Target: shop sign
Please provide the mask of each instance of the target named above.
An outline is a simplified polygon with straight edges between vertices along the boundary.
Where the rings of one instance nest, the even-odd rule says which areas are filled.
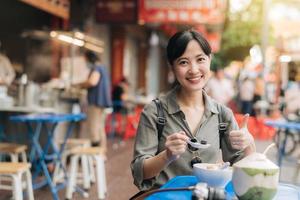
[[[136,14],[137,0],[97,0],[96,5],[96,18],[97,22],[104,23],[135,23],[136,21]]]
[[[212,32],[214,33],[208,33],[206,36],[207,39],[212,49],[212,52],[218,52],[220,50],[221,38],[221,33],[217,32]]]
[[[197,24],[201,23],[208,24],[219,24],[223,23],[225,18],[226,4],[227,0],[139,0],[138,18],[140,24],[149,23],[174,23],[181,24],[179,23],[190,24]]]
[[[208,41],[212,49],[212,52],[217,52],[220,50],[221,40],[221,32],[208,32],[206,26],[201,24],[197,24],[199,25],[194,25],[190,27],[192,28],[203,35]],[[171,36],[177,32],[178,30],[177,26],[174,24],[162,24],[161,26],[160,24],[160,29],[166,34],[169,36]]]

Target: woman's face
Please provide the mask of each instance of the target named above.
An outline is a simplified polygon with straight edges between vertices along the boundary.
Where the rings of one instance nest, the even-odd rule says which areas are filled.
[[[184,90],[190,91],[194,91],[201,90],[206,84],[209,78],[210,74],[210,65],[211,57],[206,55],[196,40],[191,40],[188,44],[186,49],[184,53],[178,58],[174,61],[173,66],[173,70],[176,78]]]

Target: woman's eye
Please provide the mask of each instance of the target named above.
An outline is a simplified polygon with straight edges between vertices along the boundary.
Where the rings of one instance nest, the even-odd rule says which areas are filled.
[[[202,57],[197,59],[199,60],[197,61],[201,62],[205,61],[205,58]]]
[[[187,65],[189,63],[186,61],[181,61],[180,60],[179,65]]]

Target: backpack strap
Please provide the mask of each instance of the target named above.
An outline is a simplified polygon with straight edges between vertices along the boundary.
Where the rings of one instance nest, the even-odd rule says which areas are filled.
[[[224,112],[221,107],[222,106],[218,106],[219,108],[218,119],[219,123],[218,127],[219,131],[219,135],[220,149],[221,147],[222,142],[221,142],[224,136],[224,135],[228,128],[228,122],[226,122],[226,120],[224,118]]]
[[[161,101],[157,98],[153,100],[155,102],[157,109],[157,119],[156,124],[158,132],[158,140],[160,140],[165,125],[167,121],[164,114],[163,109],[163,107]],[[224,135],[228,128],[228,123],[224,118],[224,113],[222,109],[220,107],[222,106],[217,106],[219,107],[218,122],[219,120],[218,130],[219,128],[219,133],[220,149],[221,147],[221,142],[224,136]]]
[[[158,132],[158,140],[160,140],[160,138],[161,138],[164,127],[164,126],[166,123],[166,119],[163,111],[163,107],[161,101],[157,98],[153,100],[155,102],[157,109],[157,119],[156,123]]]

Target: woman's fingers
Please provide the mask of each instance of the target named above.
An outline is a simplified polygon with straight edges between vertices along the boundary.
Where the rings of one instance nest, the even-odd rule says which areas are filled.
[[[230,132],[229,137],[232,147],[235,149],[241,150],[246,148],[251,142],[251,138],[249,137],[249,133],[246,132],[242,130],[235,130]]]
[[[186,141],[188,138],[188,136],[182,131],[181,131],[177,133],[174,133],[168,136],[167,139],[174,140],[176,140],[177,139]]]
[[[184,132],[177,132],[179,133],[175,133],[168,136],[165,144],[168,155],[170,155],[171,157],[175,157],[174,156],[178,158],[178,156],[185,152],[187,144],[186,142],[188,138]]]

